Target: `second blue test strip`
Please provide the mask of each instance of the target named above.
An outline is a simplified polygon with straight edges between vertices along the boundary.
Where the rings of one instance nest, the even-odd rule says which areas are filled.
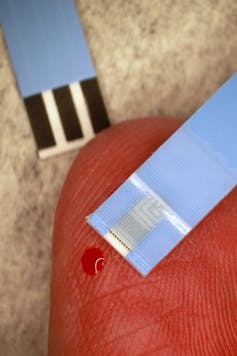
[[[95,70],[90,55],[83,31],[78,18],[73,0],[52,0],[48,1],[44,0],[3,0],[0,5],[0,10],[3,28],[22,95],[25,98],[52,88],[63,86],[75,81],[81,81],[95,77]]]
[[[236,74],[222,87],[134,173],[88,218],[88,223],[97,231],[145,277],[183,238],[237,185],[237,74]]]
[[[110,123],[98,83],[87,43],[74,1],[70,0],[2,0],[0,4],[0,17],[9,51],[20,89],[38,149],[39,157],[43,159],[81,147],[97,133],[110,125]]]

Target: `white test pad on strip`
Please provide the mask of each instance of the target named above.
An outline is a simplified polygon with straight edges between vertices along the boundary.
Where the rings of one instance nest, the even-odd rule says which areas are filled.
[[[237,74],[235,74],[187,121],[148,159],[92,214],[87,219],[88,223],[122,255],[133,266],[145,277],[224,197],[237,185]]]

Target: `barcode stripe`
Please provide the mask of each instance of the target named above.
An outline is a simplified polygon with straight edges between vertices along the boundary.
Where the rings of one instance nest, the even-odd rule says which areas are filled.
[[[51,90],[42,93],[42,96],[43,100],[49,120],[53,133],[57,145],[59,145],[65,143],[66,141],[63,129],[58,111],[54,98],[53,94]]]
[[[78,119],[80,122],[81,128],[84,136],[89,139],[93,137],[94,133],[86,103],[80,84],[77,82],[69,84],[69,87],[74,105],[77,113]]]
[[[98,132],[110,125],[103,102],[97,83],[96,78],[88,80],[82,82],[84,83],[76,82],[72,83],[66,86],[46,91],[36,95],[24,99],[25,104],[30,120],[32,128],[39,151],[39,157],[43,159],[58,154],[81,147],[91,139]]]
[[[48,118],[41,94],[38,94],[24,99],[25,106],[26,108],[32,129],[38,149],[43,149],[55,145],[55,142],[51,127]]]
[[[91,79],[80,82],[82,91],[84,94],[90,115],[90,116],[92,123],[93,128],[95,133],[99,132],[105,128],[110,126],[110,124],[105,107],[96,78]]]
[[[67,141],[63,144],[57,145],[43,149],[39,150],[39,157],[42,159],[46,159],[55,155],[62,154],[70,151],[75,150],[85,145],[89,140],[88,138],[84,137],[79,139],[71,141]]]
[[[53,90],[54,97],[55,99],[60,116],[61,120],[67,140],[70,141],[75,139],[80,138],[83,136],[79,121],[78,120],[77,114],[75,109],[73,100],[69,89],[67,85],[63,87],[59,88]]]

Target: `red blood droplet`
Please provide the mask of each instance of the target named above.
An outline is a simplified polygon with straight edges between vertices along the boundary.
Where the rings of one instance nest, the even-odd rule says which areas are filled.
[[[88,248],[83,254],[81,259],[84,271],[88,274],[91,275],[95,275],[100,271],[101,271],[104,265],[104,257],[102,251],[98,248]]]

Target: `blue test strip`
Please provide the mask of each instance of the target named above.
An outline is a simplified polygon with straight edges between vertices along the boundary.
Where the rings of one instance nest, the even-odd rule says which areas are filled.
[[[185,123],[93,213],[88,217],[88,223],[100,234],[133,266],[145,277],[237,184],[237,73],[231,78]]]
[[[1,20],[13,65],[15,70],[21,92],[23,97],[27,97],[56,87],[60,87],[72,82],[79,81],[95,77],[95,71],[93,66],[84,34],[75,7],[74,0],[4,0],[0,2]]]
[[[77,11],[73,0],[2,0],[0,4],[0,18],[10,55],[27,112],[38,149],[40,158],[45,158],[79,148],[87,142],[97,133],[110,125],[110,123],[103,100],[97,80],[95,71]]]

